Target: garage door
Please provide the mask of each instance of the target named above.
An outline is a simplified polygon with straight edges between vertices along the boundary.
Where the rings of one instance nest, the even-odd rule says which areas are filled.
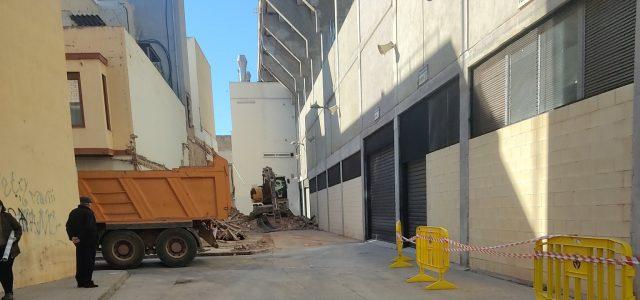
[[[395,205],[394,152],[393,145],[373,153],[369,156],[368,163],[368,207],[369,216],[368,237],[370,238],[392,242],[395,240]]]
[[[425,159],[423,158],[406,163],[405,168],[406,192],[405,196],[406,202],[405,224],[404,226],[405,234],[409,236],[414,236],[416,231],[416,226],[426,225],[426,172]]]

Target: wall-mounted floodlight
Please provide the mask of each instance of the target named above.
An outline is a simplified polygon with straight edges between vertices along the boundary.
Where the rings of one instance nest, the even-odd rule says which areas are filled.
[[[378,46],[379,53],[382,55],[384,55],[391,50],[396,48],[396,44],[393,42],[388,42],[387,44],[379,45]]]
[[[327,107],[321,106],[316,103],[315,103],[310,106],[311,109],[325,109],[329,110],[329,112],[333,115],[337,113],[339,113],[339,107],[336,105],[330,106],[332,107]]]
[[[293,141],[289,143],[292,145],[297,146],[303,146],[303,147],[305,146],[304,143],[297,141]]]

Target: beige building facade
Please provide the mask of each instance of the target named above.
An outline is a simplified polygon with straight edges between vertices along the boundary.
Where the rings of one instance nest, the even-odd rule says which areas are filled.
[[[82,170],[98,170],[169,169],[188,164],[189,154],[187,146],[186,113],[183,105],[139,46],[123,27],[68,27],[64,29],[67,63],[67,76],[69,87],[69,102],[72,108],[74,144],[78,168]]]
[[[0,2],[0,38],[3,42],[0,52],[0,95],[0,137],[3,141],[0,145],[0,197],[9,212],[19,220],[24,232],[20,245],[22,252],[14,263],[15,287],[31,285],[72,276],[75,270],[74,247],[68,240],[64,226],[69,212],[77,205],[78,197],[76,169],[73,157],[73,137],[67,99],[67,85],[61,74],[65,74],[65,51],[59,1],[34,1],[11,0]]]

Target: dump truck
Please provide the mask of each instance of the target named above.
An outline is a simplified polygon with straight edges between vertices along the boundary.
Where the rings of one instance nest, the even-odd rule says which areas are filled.
[[[212,219],[227,219],[232,205],[230,191],[228,164],[224,158],[217,156],[206,167],[181,167],[176,169],[163,171],[78,171],[78,180],[80,195],[92,197],[93,202],[92,209],[95,214],[98,225],[99,239],[98,247],[106,261],[115,268],[122,269],[134,268],[140,265],[145,256],[156,254],[163,264],[170,267],[186,267],[194,258],[202,245],[200,237],[213,246],[217,245],[213,232]]]

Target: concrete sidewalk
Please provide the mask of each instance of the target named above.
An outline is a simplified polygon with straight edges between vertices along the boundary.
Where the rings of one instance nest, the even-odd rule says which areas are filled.
[[[89,289],[76,287],[76,283],[74,278],[68,278],[56,281],[22,288],[15,290],[15,299],[26,299],[66,300],[70,299],[99,300],[109,299],[123,284],[129,276],[129,273],[125,271],[96,271],[93,276],[94,280],[99,286],[98,288]]]

